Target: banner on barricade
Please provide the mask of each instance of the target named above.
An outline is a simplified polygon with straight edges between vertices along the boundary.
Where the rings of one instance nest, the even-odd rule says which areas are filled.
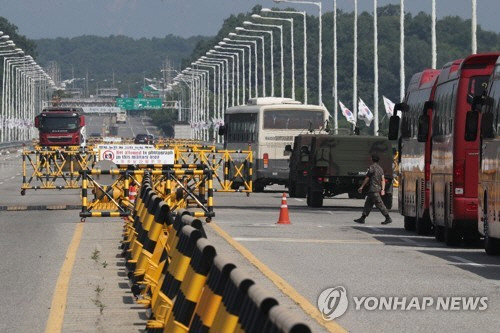
[[[109,149],[114,150],[144,150],[152,149],[156,148],[152,145],[148,145],[130,144],[98,144],[96,147],[97,150]]]
[[[144,164],[174,164],[175,160],[174,154],[174,150],[140,149],[130,149],[126,148],[120,149],[105,148],[103,149],[99,149],[99,160],[110,160],[119,165]]]

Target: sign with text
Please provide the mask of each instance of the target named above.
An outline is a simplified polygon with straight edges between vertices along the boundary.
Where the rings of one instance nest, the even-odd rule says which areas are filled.
[[[108,160],[112,161],[118,165],[143,164],[174,164],[175,159],[173,150],[168,150],[146,149],[141,150],[135,149],[99,149],[99,160]]]
[[[96,148],[99,150],[109,149],[114,150],[139,150],[154,149],[154,145],[149,145],[129,144],[98,144]]]
[[[137,110],[158,109],[162,109],[162,100],[159,98],[116,98],[116,107],[126,110]]]

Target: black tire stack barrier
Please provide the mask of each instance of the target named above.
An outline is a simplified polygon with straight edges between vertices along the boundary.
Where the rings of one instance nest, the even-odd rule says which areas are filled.
[[[146,332],[239,333],[311,333],[310,328],[305,324],[295,320],[289,309],[279,305],[277,300],[256,284],[252,278],[221,255],[206,237],[202,221],[187,210],[180,209],[173,212],[166,202],[161,200],[156,194],[151,184],[151,177],[146,173],[134,207],[134,215],[125,219],[122,248],[136,301],[149,309],[150,316],[146,324]]]

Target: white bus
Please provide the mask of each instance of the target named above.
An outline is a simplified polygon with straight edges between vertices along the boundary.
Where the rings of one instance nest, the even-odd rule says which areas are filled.
[[[126,110],[121,110],[117,112],[116,117],[116,123],[126,123],[127,121],[127,114]]]
[[[310,130],[318,130],[324,127],[329,116],[328,110],[324,106],[306,105],[288,98],[263,97],[249,100],[247,105],[232,107],[226,110],[224,124],[218,133],[224,135],[224,144],[226,149],[245,150],[250,146],[253,152],[253,191],[258,192],[264,191],[264,186],[274,184],[287,185],[289,176],[289,157],[284,155],[285,146],[293,144],[294,137]],[[241,185],[234,181],[234,188]]]

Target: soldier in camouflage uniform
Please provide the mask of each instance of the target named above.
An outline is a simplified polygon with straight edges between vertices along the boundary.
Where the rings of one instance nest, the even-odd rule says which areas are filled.
[[[366,176],[362,184],[358,190],[359,194],[368,183],[369,185],[368,191],[362,216],[358,219],[353,220],[358,223],[365,223],[365,219],[369,214],[374,204],[377,205],[376,206],[385,217],[385,219],[381,224],[388,224],[392,222],[392,220],[389,215],[387,209],[382,201],[382,197],[385,193],[385,181],[384,172],[382,168],[377,162],[379,161],[379,157],[377,154],[373,154],[372,157],[373,164],[368,168]]]

